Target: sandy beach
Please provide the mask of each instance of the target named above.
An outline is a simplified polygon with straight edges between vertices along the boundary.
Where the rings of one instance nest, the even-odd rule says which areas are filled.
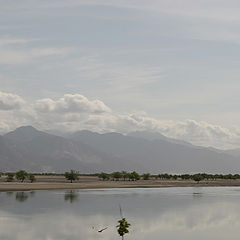
[[[172,187],[206,187],[229,186],[240,186],[240,180],[205,180],[198,183],[191,180],[164,180],[156,179],[133,181],[104,181],[100,180],[96,177],[92,176],[87,176],[81,177],[78,181],[71,183],[66,180],[63,176],[36,176],[37,181],[33,183],[27,182],[6,182],[4,177],[1,177],[0,182],[0,191],[19,191],[42,190],[46,190],[69,189],[93,189],[116,188],[149,188]]]

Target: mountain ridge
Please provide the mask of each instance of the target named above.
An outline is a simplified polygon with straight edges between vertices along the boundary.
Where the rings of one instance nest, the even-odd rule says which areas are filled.
[[[221,150],[195,146],[189,143],[179,140],[172,139],[158,133],[137,132],[125,135],[114,132],[101,134],[87,130],[78,131],[74,133],[69,134],[65,137],[58,136],[37,130],[31,126],[23,126],[0,137],[0,167],[1,171],[14,171],[23,168],[30,171],[48,171],[63,172],[73,168],[82,172],[94,173],[103,171],[132,170],[157,173],[162,172],[182,173],[189,172],[236,172],[240,167],[240,157],[231,155]]]

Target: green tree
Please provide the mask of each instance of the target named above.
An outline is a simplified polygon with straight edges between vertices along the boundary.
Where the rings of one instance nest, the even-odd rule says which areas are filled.
[[[12,173],[8,173],[7,176],[6,181],[8,182],[12,182],[14,179],[14,174]]]
[[[204,180],[204,177],[200,174],[194,174],[192,177],[193,180],[199,183],[200,181]]]
[[[175,180],[179,179],[178,178],[178,175],[174,175],[171,177]]]
[[[17,172],[16,175],[16,179],[22,182],[27,178],[28,174],[26,171],[22,170],[21,170]]]
[[[120,224],[115,227],[119,228],[117,229],[118,233],[122,238],[122,240],[124,239],[124,235],[128,233],[129,233],[129,232],[128,228],[132,225],[131,224],[127,222],[125,218],[123,218],[117,222]]]
[[[131,173],[128,172],[126,175],[126,180],[127,178],[130,182],[131,178]]]
[[[69,172],[65,172],[65,177],[66,179],[71,181],[71,183],[74,181],[80,179],[78,177],[78,173],[76,171],[72,170]]]
[[[240,175],[239,174],[236,174],[232,177],[236,180],[237,179],[240,179]]]
[[[142,175],[144,181],[145,180],[149,180],[150,178],[150,173],[146,173]]]
[[[116,172],[112,173],[112,175],[113,179],[117,180],[117,181],[122,178],[122,173],[120,172]]]
[[[30,174],[29,173],[28,178],[30,181],[32,183],[36,181],[36,177],[32,174]]]
[[[99,174],[98,177],[104,181],[105,180],[109,180],[110,179],[109,174],[103,172]]]
[[[189,174],[182,174],[184,175],[180,175],[180,178],[183,180],[187,180],[191,178],[191,175]]]
[[[133,181],[139,180],[140,178],[140,176],[137,172],[133,171],[132,173],[131,171],[129,178]]]
[[[128,173],[125,171],[123,171],[121,172],[123,180],[125,181],[128,177]]]

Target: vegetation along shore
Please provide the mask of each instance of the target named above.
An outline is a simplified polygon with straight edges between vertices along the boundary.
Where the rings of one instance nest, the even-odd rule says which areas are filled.
[[[240,186],[240,174],[206,174],[206,173],[174,175],[165,173],[164,174],[152,175],[148,173],[142,174],[135,172],[124,172],[126,171],[110,173],[86,174],[79,174],[73,170],[63,174],[47,173],[28,173],[22,170],[15,173],[1,173],[0,182],[0,191],[18,191],[41,190],[71,189],[93,189],[116,188],[147,188],[170,187],[202,187],[225,186]]]

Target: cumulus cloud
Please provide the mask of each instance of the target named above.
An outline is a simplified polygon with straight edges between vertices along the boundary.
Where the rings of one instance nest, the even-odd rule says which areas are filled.
[[[164,122],[159,129],[164,135],[170,136],[174,138],[181,139],[188,141],[197,145],[208,146],[213,146],[221,148],[225,146],[227,148],[233,146],[238,148],[240,141],[240,135],[235,129],[231,129],[225,128],[221,126],[202,121],[197,121],[189,119],[183,121],[172,121]]]
[[[14,94],[2,92],[0,92],[0,110],[9,110],[20,109],[24,103],[24,100],[19,96]]]
[[[46,113],[72,113],[77,112],[82,113],[92,113],[99,114],[109,112],[111,112],[110,108],[105,105],[102,101],[96,100],[92,100],[92,101],[88,99],[84,96],[79,94],[65,94],[63,97],[58,100],[55,101],[49,98],[38,100],[35,107],[38,111]]]

